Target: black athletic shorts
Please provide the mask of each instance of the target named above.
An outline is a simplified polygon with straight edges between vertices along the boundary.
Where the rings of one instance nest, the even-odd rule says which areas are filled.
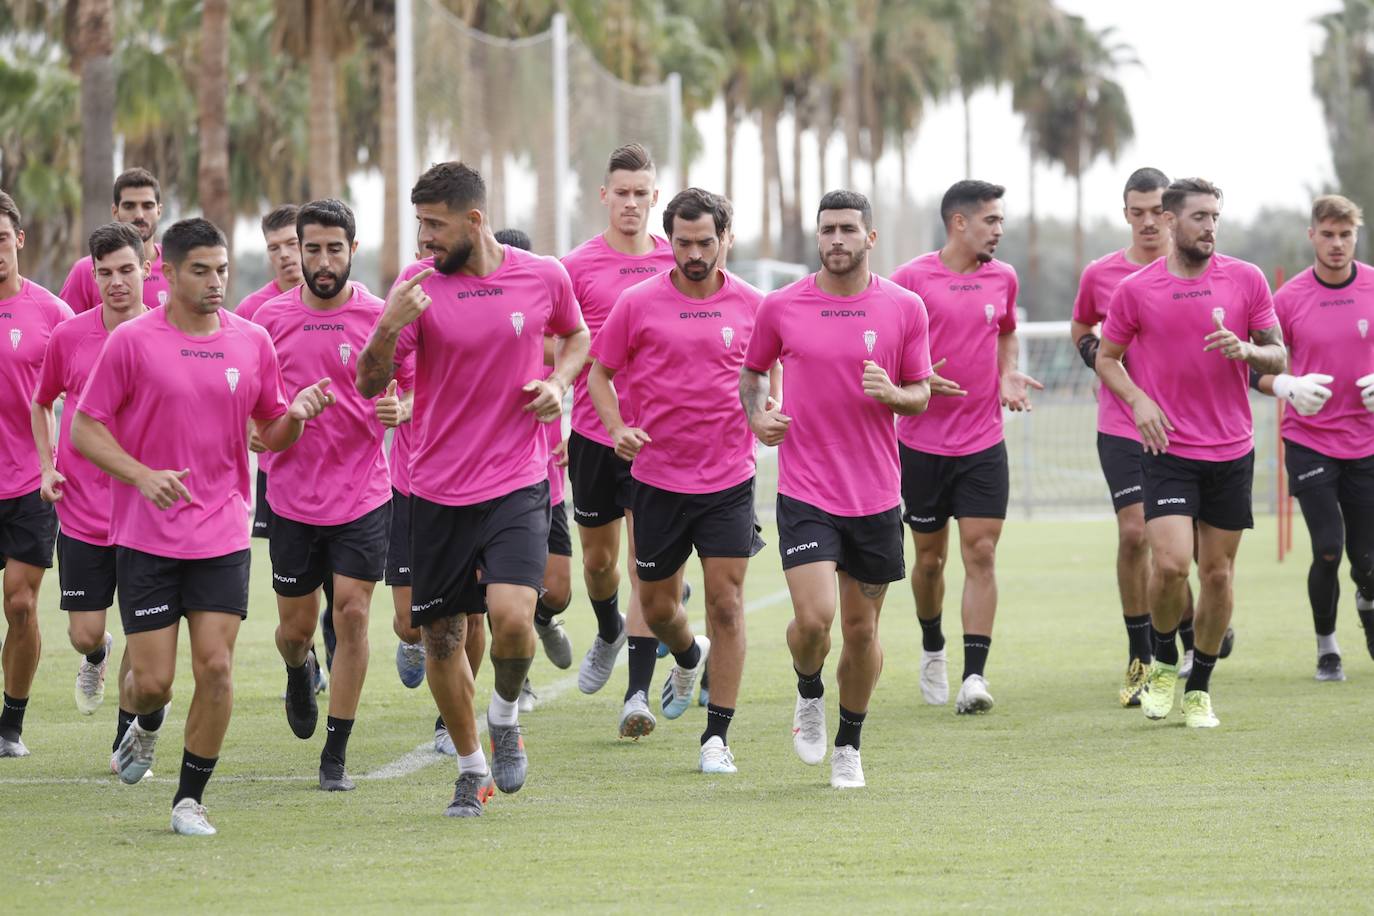
[[[807,503],[778,494],[776,517],[783,569],[820,561],[834,561],[838,569],[858,581],[867,584],[880,584],[905,579],[904,552],[901,511],[898,507],[873,515],[853,517],[833,515]]]
[[[1145,520],[1171,515],[1183,515],[1225,531],[1253,528],[1252,495],[1254,451],[1234,460],[1219,462],[1185,458],[1169,454],[1157,455],[1142,451]]]
[[[218,557],[195,559],[168,558],[124,547],[116,547],[116,570],[121,617],[125,634],[162,629],[175,624],[188,611],[207,611],[229,613],[245,619],[247,615],[251,551],[247,549]]]
[[[259,468],[256,473],[255,508],[252,529],[252,537],[269,538],[271,524],[274,514],[266,498],[267,484],[267,477],[265,472]]]
[[[755,556],[764,545],[754,511],[754,478],[725,490],[703,494],[683,494],[637,482],[632,509],[635,518],[634,537],[637,571],[642,581],[659,581],[672,577],[689,558],[694,547],[700,558],[745,558]]]
[[[551,515],[548,539],[548,554],[571,557],[572,553],[572,544],[566,502],[561,502],[551,506]]]
[[[410,587],[412,583],[410,540],[410,511],[411,497],[392,488],[390,531],[386,555],[385,584],[391,587]]]
[[[304,523],[277,514],[273,517],[269,544],[274,592],[283,597],[302,597],[311,594],[334,574],[369,582],[381,581],[385,573],[390,523],[391,505],[389,501],[352,521],[336,525],[315,525]]]
[[[37,490],[9,499],[0,499],[0,569],[8,558],[44,569],[51,568],[57,529],[57,516],[52,505],[43,501],[40,494],[41,490]]]
[[[1097,436],[1097,448],[1100,462],[1110,493],[1114,511],[1119,512],[1125,508],[1142,502],[1144,498],[1141,459],[1144,451],[1140,442],[1124,437],[1110,435],[1099,432]]]
[[[1285,466],[1287,471],[1289,493],[1295,497],[1306,491],[1325,486],[1336,487],[1338,501],[1343,505],[1374,505],[1374,455],[1355,459],[1332,458],[1303,445],[1285,439]]]
[[[59,531],[56,547],[60,592],[60,609],[71,612],[104,611],[113,607],[116,588],[116,563],[114,547],[94,545]]]
[[[412,626],[417,627],[441,618],[485,612],[485,586],[496,583],[526,585],[538,593],[542,588],[546,560],[550,506],[548,480],[469,506],[445,506],[413,495],[411,500],[412,590]]]
[[[964,456],[946,456],[918,451],[899,442],[902,498],[905,505],[903,520],[917,532],[932,533],[942,530],[950,518],[987,518],[1006,519],[1010,491],[1008,458],[1004,442],[987,449]]]
[[[634,482],[630,472],[631,464],[617,456],[613,448],[587,438],[574,431],[569,434],[567,454],[569,477],[573,494],[574,516],[578,524],[585,527],[600,527],[622,518],[625,510],[632,507]]]

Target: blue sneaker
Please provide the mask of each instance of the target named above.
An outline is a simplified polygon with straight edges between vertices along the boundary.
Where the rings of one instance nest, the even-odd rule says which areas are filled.
[[[693,691],[701,674],[705,667],[710,647],[709,639],[704,636],[697,636],[695,640],[700,650],[700,657],[696,667],[687,670],[675,664],[670,671],[664,683],[661,695],[661,705],[664,716],[669,719],[674,719],[682,715],[691,704]]]
[[[310,651],[310,656],[316,660],[314,671],[313,685],[315,694],[318,695],[327,691],[328,687],[328,677],[324,668],[320,666],[313,645]]]
[[[324,669],[332,673],[332,664],[337,644],[337,638],[333,618],[333,610],[332,603],[327,605],[321,614],[320,623],[320,629],[326,653]]]
[[[700,681],[698,696],[698,706],[704,708],[708,706],[710,701],[709,696],[709,665],[703,671]]]
[[[685,607],[689,601],[692,594],[692,589],[690,583],[684,580],[682,590],[681,604]],[[665,657],[670,653],[666,643],[660,640],[657,645],[656,656],[660,659]]]
[[[418,687],[425,679],[425,651],[423,643],[409,644],[398,641],[398,647],[396,651],[396,667],[400,680],[405,687],[413,689]]]

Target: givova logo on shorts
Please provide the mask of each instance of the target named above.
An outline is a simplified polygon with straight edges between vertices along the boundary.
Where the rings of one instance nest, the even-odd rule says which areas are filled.
[[[817,549],[821,546],[815,540],[807,543],[799,544],[789,548],[784,552],[789,556],[812,549]]]

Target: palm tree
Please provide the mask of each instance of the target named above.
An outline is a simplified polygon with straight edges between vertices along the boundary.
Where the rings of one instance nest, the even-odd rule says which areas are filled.
[[[1324,33],[1323,45],[1312,57],[1314,92],[1322,104],[1336,178],[1343,193],[1366,206],[1374,206],[1374,90],[1374,52],[1374,3],[1369,0],[1344,0],[1341,10],[1316,18]],[[1368,239],[1361,239],[1361,247],[1366,258],[1370,249]]]
[[[229,0],[204,0],[200,38],[200,68],[197,85],[199,120],[198,194],[204,216],[232,236],[233,211],[230,203],[229,148],[227,110],[229,51]]]
[[[66,0],[67,35],[71,67],[80,77],[82,218],[82,237],[110,219],[106,202],[113,179],[113,152],[115,96],[114,37],[114,0]]]

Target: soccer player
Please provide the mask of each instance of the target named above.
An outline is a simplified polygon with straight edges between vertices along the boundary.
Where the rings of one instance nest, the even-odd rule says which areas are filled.
[[[3,668],[3,705],[0,709],[0,757],[22,757],[30,754],[21,737],[30,691],[41,653],[41,640],[38,619],[38,595],[45,570],[51,566],[57,522],[53,507],[40,496],[43,479],[33,437],[30,405],[49,339],[60,322],[72,317],[72,310],[49,291],[20,275],[18,255],[24,244],[21,214],[12,197],[0,190],[0,336],[0,445],[0,562],[3,566],[3,604],[7,628],[0,657]]]
[[[1044,386],[1017,368],[1016,303],[1018,284],[1013,267],[992,257],[1003,234],[1003,186],[966,179],[949,187],[941,202],[941,216],[948,236],[944,247],[908,262],[891,275],[893,282],[920,295],[928,311],[930,348],[940,374],[930,381],[933,398],[926,412],[898,419],[905,521],[911,526],[916,554],[911,583],[922,633],[921,690],[926,703],[941,705],[948,701],[947,665],[941,622],[950,517],[958,519],[959,543],[965,574],[961,608],[964,637],[964,667],[956,703],[956,713],[984,713],[994,706],[984,674],[998,601],[994,562],[1009,500],[1009,471],[1001,409],[1030,410],[1029,389]]]
[[[631,533],[627,550],[627,574],[631,585],[627,620],[618,607],[620,530],[622,516],[632,528],[630,463],[618,455],[598,417],[587,390],[586,372],[575,383],[567,453],[574,508],[582,552],[584,582],[597,622],[597,632],[579,668],[578,687],[587,694],[598,692],[608,681],[621,648],[629,644],[627,699],[635,693],[650,690],[659,645],[642,617]],[[669,242],[650,233],[649,215],[657,203],[656,168],[647,150],[633,142],[612,152],[600,195],[609,215],[607,229],[563,257],[593,341],[622,291],[675,265]],[[627,422],[634,423],[633,395],[621,391],[621,410]]]
[[[762,295],[717,266],[730,239],[731,207],[726,199],[694,187],[677,194],[664,209],[664,226],[677,266],[623,292],[596,339],[588,385],[595,407],[620,456],[632,462],[635,553],[644,618],[656,637],[668,646],[676,663],[662,686],[661,709],[666,718],[678,718],[688,707],[709,652],[714,660],[715,684],[700,745],[699,770],[710,775],[737,772],[728,741],[745,655],[743,588],[749,559],[762,548],[754,513],[755,456],[752,431],[737,402],[740,373]],[[685,564],[694,548],[701,559],[712,639],[694,634],[680,603]],[[626,699],[619,728],[623,738],[650,733],[656,725],[643,690]],[[624,420],[612,381],[620,372],[628,376],[639,406],[634,426]]]
[[[518,792],[526,779],[527,761],[518,723],[518,699],[534,653],[533,615],[546,559],[549,516],[547,439],[538,424],[561,418],[562,396],[585,362],[588,339],[566,271],[555,261],[497,243],[485,218],[486,187],[478,172],[456,161],[433,165],[412,188],[422,247],[433,256],[403,271],[358,365],[358,387],[365,398],[381,393],[406,357],[415,356],[411,470],[412,625],[424,631],[427,680],[458,751],[460,773],[447,815],[476,816],[482,813],[481,790],[490,775],[501,792]],[[490,771],[478,740],[473,705],[473,673],[464,649],[469,612],[488,611],[495,687],[486,718],[493,754]],[[545,333],[560,338],[556,369],[546,380],[543,365]]]
[[[234,310],[237,315],[252,320],[258,309],[267,302],[300,286],[303,281],[300,250],[296,226],[298,207],[293,204],[285,204],[272,210],[261,219],[261,226],[269,264],[274,273],[273,279],[244,298]]]
[[[166,304],[169,286],[164,276],[162,249],[153,241],[162,212],[159,182],[149,171],[136,167],[121,173],[114,182],[111,212],[115,221],[131,224],[138,231],[151,258],[150,273],[143,290],[143,303],[151,309]],[[73,265],[59,295],[76,313],[99,308],[101,300],[90,256],[84,256]]]
[[[75,448],[113,479],[110,538],[116,549],[116,579],[130,667],[126,690],[135,718],[117,750],[120,779],[136,784],[150,766],[174,679],[181,618],[186,618],[195,688],[185,723],[185,747],[172,812],[172,831],[185,835],[214,834],[201,799],[217,760],[231,714],[234,643],[247,608],[250,553],[246,517],[250,490],[247,455],[247,423],[251,416],[265,445],[278,452],[300,437],[304,424],[331,404],[327,378],[304,388],[288,406],[275,353],[265,330],[222,309],[228,266],[226,238],[211,222],[196,218],[173,223],[163,238],[168,304],[125,323],[111,335],[96,361],[72,422]]]
[[[1290,351],[1291,372],[1257,378],[1259,390],[1288,400],[1295,409],[1285,411],[1282,426],[1290,493],[1297,498],[1310,533],[1313,557],[1306,581],[1317,642],[1316,681],[1342,681],[1345,677],[1335,632],[1340,591],[1338,577],[1342,547],[1346,551],[1356,592],[1355,601],[1369,651],[1374,656],[1374,413],[1374,348],[1368,336],[1374,317],[1374,268],[1355,259],[1362,208],[1341,195],[1325,195],[1314,200],[1308,234],[1315,255],[1313,265],[1279,289],[1274,296],[1275,311]]]
[[[106,627],[108,609],[113,606],[116,591],[115,548],[109,545],[111,481],[72,446],[71,427],[79,398],[100,351],[114,329],[147,311],[142,296],[142,285],[149,269],[143,239],[129,223],[112,223],[95,229],[87,242],[103,304],[57,326],[49,341],[31,406],[32,425],[42,476],[42,498],[55,506],[60,525],[57,541],[60,607],[68,613],[68,632],[72,647],[84,657],[77,670],[74,695],[79,712],[91,716],[103,702],[112,638]],[[120,705],[111,757],[111,772],[117,772],[115,751],[134,716],[129,706],[124,679],[129,670],[127,650],[120,664]],[[59,436],[54,437],[54,404],[58,397],[65,397]]]
[[[766,445],[780,445],[777,514],[780,553],[795,613],[786,633],[798,682],[793,727],[794,749],[806,764],[820,764],[826,748],[823,663],[828,654],[838,586],[843,649],[837,671],[840,722],[831,759],[831,785],[839,789],[865,786],[860,754],[861,730],[883,662],[877,623],[888,584],[905,578],[900,509],[900,471],[894,415],[917,415],[926,408],[931,392],[926,310],[919,297],[870,272],[868,254],[876,242],[869,200],[859,193],[841,190],[824,194],[818,212],[819,271],[765,297],[759,309],[740,379],[740,396],[755,435]],[[786,404],[769,401],[767,372],[781,360]]]
[[[1248,366],[1263,374],[1278,374],[1285,368],[1286,354],[1267,282],[1255,265],[1215,253],[1222,198],[1220,189],[1200,177],[1172,181],[1163,195],[1164,219],[1174,241],[1171,252],[1120,282],[1110,301],[1095,367],[1104,384],[1128,405],[1141,436],[1144,508],[1152,564],[1146,598],[1150,610],[1154,655],[1139,702],[1147,719],[1164,719],[1173,708],[1179,661],[1176,631],[1187,600],[1186,584],[1196,551],[1201,587],[1194,612],[1195,652],[1183,700],[1185,724],[1192,727],[1216,727],[1208,686],[1232,612],[1234,564],[1243,530],[1252,526],[1253,427],[1247,392]],[[1122,362],[1129,350],[1130,374]]]
[[[293,447],[274,457],[266,497],[274,515],[270,535],[272,578],[281,620],[275,638],[287,670],[286,719],[296,737],[309,739],[319,720],[314,688],[316,661],[310,654],[319,608],[318,594],[326,578],[333,579],[334,621],[337,638],[325,742],[319,765],[319,787],[325,791],[350,791],[356,786],[346,773],[346,752],[367,667],[369,649],[367,631],[373,588],[384,577],[391,510],[391,485],[384,450],[385,428],[378,419],[373,401],[358,394],[354,379],[357,361],[385,304],[349,279],[357,246],[354,214],[342,201],[327,199],[310,202],[299,208],[296,222],[304,284],[269,301],[254,316],[274,342],[287,390],[305,387],[314,379],[339,377],[329,388],[336,402],[328,415],[306,429]],[[395,381],[387,395],[395,396]]]

